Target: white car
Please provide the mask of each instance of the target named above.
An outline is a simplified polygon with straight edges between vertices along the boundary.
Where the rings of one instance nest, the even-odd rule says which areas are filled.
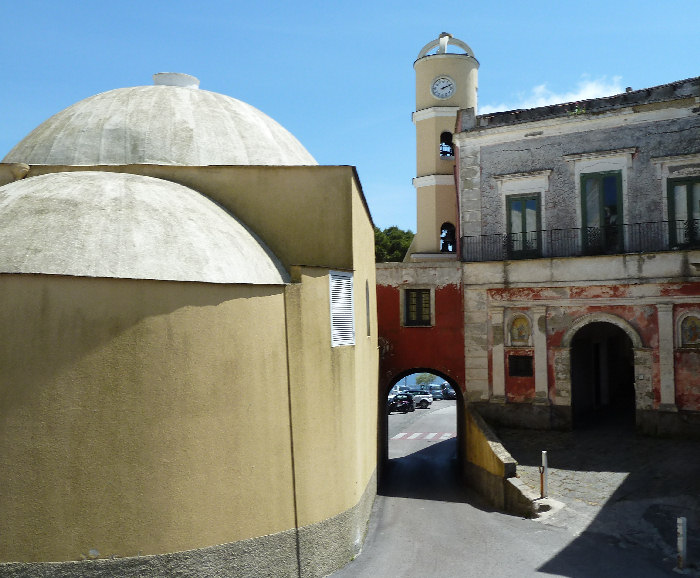
[[[432,394],[428,391],[416,390],[409,390],[409,392],[413,397],[416,408],[427,409],[433,402],[433,398]]]

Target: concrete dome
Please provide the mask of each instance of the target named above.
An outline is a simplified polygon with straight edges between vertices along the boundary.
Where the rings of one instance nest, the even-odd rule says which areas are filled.
[[[201,194],[188,188],[165,180],[129,174],[90,171],[55,173],[23,179],[0,187],[0,272],[204,282],[219,283],[282,284],[288,280],[288,274],[270,250],[233,216]]]
[[[116,89],[87,98],[61,111],[40,125],[10,151],[2,162],[19,162],[37,165],[89,165],[157,164],[198,166],[209,165],[317,165],[316,161],[292,134],[275,121],[254,107],[225,95],[197,89],[198,81],[189,75],[162,73],[155,76],[157,85]]]

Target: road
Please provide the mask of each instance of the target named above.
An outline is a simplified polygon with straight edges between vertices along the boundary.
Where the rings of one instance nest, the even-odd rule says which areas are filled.
[[[549,525],[541,521],[524,519],[494,511],[473,492],[459,482],[455,466],[456,439],[435,441],[438,436],[412,435],[456,432],[456,407],[454,401],[438,401],[428,410],[417,410],[409,415],[393,414],[389,416],[389,460],[388,473],[375,502],[363,550],[357,558],[332,576],[337,577],[405,578],[422,577],[523,577],[549,575],[582,578],[592,576],[603,578],[675,576],[668,561],[660,560],[642,547],[626,546],[595,533],[580,534],[566,527]],[[401,433],[400,439],[390,440]]]

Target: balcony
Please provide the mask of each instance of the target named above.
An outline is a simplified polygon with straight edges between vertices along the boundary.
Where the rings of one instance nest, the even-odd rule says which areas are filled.
[[[501,261],[506,260],[627,254],[700,248],[700,219],[681,221],[663,221],[569,229],[553,229],[514,234],[499,234],[461,237],[461,261],[468,262]]]

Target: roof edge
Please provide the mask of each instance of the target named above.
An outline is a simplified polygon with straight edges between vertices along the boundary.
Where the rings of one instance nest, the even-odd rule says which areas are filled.
[[[609,96],[564,103],[549,105],[527,109],[517,109],[476,115],[474,129],[516,124],[552,118],[591,113],[601,113],[639,105],[672,101],[687,98],[700,97],[700,77],[694,77],[661,85]]]

